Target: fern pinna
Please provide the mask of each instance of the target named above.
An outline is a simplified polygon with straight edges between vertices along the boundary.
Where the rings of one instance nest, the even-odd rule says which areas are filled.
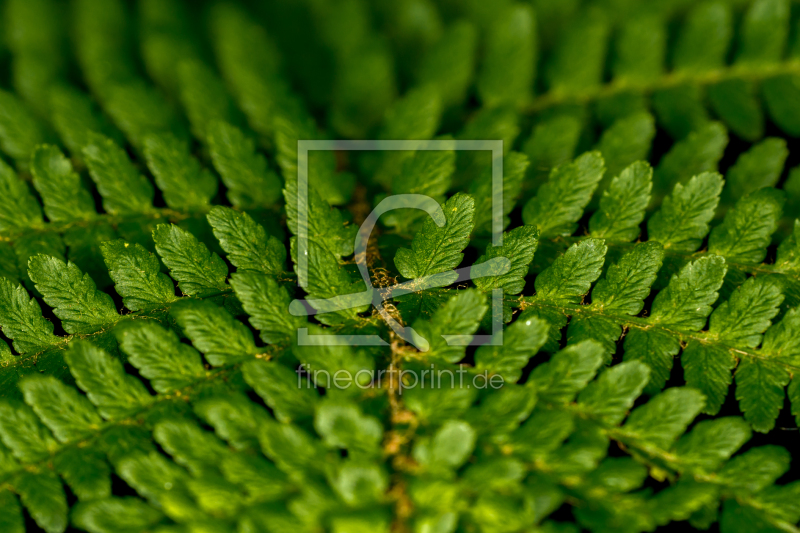
[[[0,234],[0,531],[119,533],[383,532],[632,532],[718,528],[725,533],[798,530],[800,485],[789,471],[791,454],[779,444],[796,438],[800,393],[800,171],[785,168],[800,122],[798,14],[788,0],[636,1],[274,0],[262,3],[92,0],[7,0],[1,4],[6,37],[0,49]],[[367,138],[382,140],[503,140],[502,211],[494,211],[493,161],[479,150],[311,151],[307,163],[308,196],[299,182],[298,140]],[[402,194],[426,195],[441,206],[442,221],[410,208],[382,214],[365,250],[356,250],[357,228],[386,196]],[[354,296],[355,307],[331,311],[324,301],[349,294],[385,298],[382,311]],[[451,339],[493,333],[493,320],[504,323],[501,342],[468,347]],[[372,345],[311,341],[328,336],[372,336]],[[414,328],[415,345],[397,335],[395,324]],[[491,230],[500,221],[503,246],[493,246]]]

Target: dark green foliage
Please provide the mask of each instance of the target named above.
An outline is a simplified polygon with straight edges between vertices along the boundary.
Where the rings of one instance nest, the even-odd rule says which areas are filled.
[[[674,521],[683,530],[717,527],[724,533],[798,530],[800,485],[788,477],[792,447],[782,448],[800,416],[800,173],[785,170],[800,132],[800,48],[795,11],[788,0],[665,2],[384,0],[225,2],[170,0],[7,0],[1,4],[5,38],[0,52],[0,269],[0,531],[119,533],[454,532],[651,532]],[[357,229],[384,197],[402,194],[426,195],[442,212],[400,209],[382,214],[368,240]],[[312,150],[302,159],[301,140],[417,140],[422,144],[404,150]],[[426,150],[431,140],[503,140],[503,159],[492,161],[488,151]],[[504,182],[496,191],[494,170],[501,168]]]

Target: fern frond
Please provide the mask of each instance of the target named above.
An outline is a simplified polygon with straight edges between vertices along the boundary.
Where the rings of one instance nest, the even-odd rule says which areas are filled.
[[[652,16],[633,19],[621,28],[615,54],[606,54],[609,37],[609,15],[597,10],[580,17],[567,27],[556,46],[546,77],[548,90],[530,103],[525,110],[536,113],[560,106],[605,101],[620,106],[621,101],[641,109],[637,95],[652,95],[656,112],[662,125],[679,139],[709,121],[708,106],[738,135],[754,141],[763,135],[765,121],[761,100],[754,89],[757,83],[763,83],[763,101],[773,120],[788,133],[797,132],[797,110],[785,104],[790,98],[791,86],[798,73],[793,54],[785,58],[787,36],[790,24],[788,3],[781,0],[763,0],[749,5],[738,34],[734,36],[733,7],[724,3],[700,4],[691,10],[679,31],[669,71],[664,67],[668,49],[664,46],[668,17],[654,8]],[[601,78],[607,56],[612,68],[612,79],[604,84]],[[733,64],[726,64],[726,53],[733,40],[738,43]],[[707,88],[709,103],[704,103],[702,91],[697,88]],[[576,63],[583,66],[578,72],[573,68]]]
[[[381,532],[653,531],[674,521],[724,532],[797,530],[799,483],[784,483],[791,456],[785,448],[748,441],[774,442],[787,394],[791,413],[800,421],[800,202],[800,179],[786,139],[800,132],[798,44],[789,0],[682,2],[459,2],[427,0],[186,4],[183,0],[124,2],[120,0],[6,0],[5,88],[0,91],[0,387],[0,530],[115,533]],[[481,150],[307,150],[301,141],[337,139],[502,140],[502,191],[494,191],[497,161]],[[396,209],[383,214],[356,255],[356,229],[388,194],[425,194],[442,212]]]

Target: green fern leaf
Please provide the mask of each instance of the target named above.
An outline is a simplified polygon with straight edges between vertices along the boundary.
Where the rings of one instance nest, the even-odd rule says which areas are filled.
[[[770,320],[778,313],[778,307],[783,299],[778,288],[767,278],[752,278],[731,295],[730,299],[719,306],[711,316],[709,334],[725,340],[730,345],[736,347],[754,347],[761,343],[762,333],[770,326]],[[705,410],[713,415],[717,412],[725,399],[731,380],[731,370],[737,365],[733,354],[719,347],[708,348],[699,343],[692,342],[685,350],[682,359],[687,383],[700,389],[709,396]],[[745,389],[738,392],[745,397],[749,397],[749,391],[745,383]],[[753,396],[754,401],[760,403],[769,403],[768,396],[759,401]]]
[[[321,436],[325,444],[330,447],[346,449],[351,453],[367,455],[374,455],[380,452],[379,446],[382,434],[380,422],[373,417],[363,415],[355,404],[342,404],[337,402],[325,401],[319,404],[316,410],[314,421],[314,427]]]
[[[136,324],[116,331],[121,348],[128,356],[128,361],[147,379],[158,393],[165,393],[182,388],[203,377],[205,373],[199,353],[191,347],[181,343],[175,333],[150,322],[136,322]]]
[[[277,418],[282,422],[288,422],[310,418],[313,414],[317,401],[316,393],[308,386],[309,382],[302,383],[300,373],[292,372],[288,367],[275,363],[247,362],[243,368],[244,378],[264,400],[275,413]]]
[[[790,456],[784,449],[774,446],[762,446],[753,448],[734,458],[722,468],[719,474],[722,479],[736,489],[742,489],[747,493],[756,492],[771,484],[789,469]]]
[[[252,333],[241,322],[237,321],[225,310],[207,301],[191,300],[184,300],[173,305],[170,312],[193,343],[204,355],[212,366],[219,366],[260,352],[254,344]]]
[[[503,157],[503,185],[502,189],[503,205],[503,214],[502,228],[508,227],[508,216],[514,208],[521,192],[525,174],[529,166],[528,158],[523,154],[516,152],[510,152]],[[493,172],[491,166],[487,166],[484,171],[470,186],[469,193],[475,201],[474,227],[476,232],[491,230],[494,216],[492,201],[494,197]]]
[[[572,401],[575,397],[595,375],[599,369],[602,362],[602,355],[603,351],[601,345],[592,341],[587,341],[582,343],[571,345],[560,351],[547,363],[539,366],[531,373],[530,380],[535,385],[538,396],[542,401],[564,403]]]
[[[467,415],[467,421],[476,431],[479,436],[496,436],[508,434],[515,430],[521,422],[527,419],[537,402],[536,395],[521,387],[508,387],[499,389],[499,392],[489,397],[476,409],[471,410]]]
[[[46,303],[52,307],[56,316],[61,319],[64,330],[70,333],[88,332],[119,317],[111,296],[96,290],[96,286],[92,279],[71,262],[66,263],[52,256],[36,255],[29,260],[29,274]]]
[[[154,192],[152,186],[148,180],[140,174],[128,157],[127,153],[111,139],[89,131],[82,145],[82,154],[89,169],[90,176],[97,186],[99,192],[103,198],[103,206],[106,211],[113,214],[143,213],[151,210]]]
[[[235,272],[230,279],[237,297],[248,314],[251,325],[258,330],[263,341],[270,344],[284,344],[304,321],[301,317],[295,317],[285,314],[291,302],[290,296],[286,289],[271,277],[254,272]]]
[[[281,197],[281,184],[277,175],[268,169],[266,159],[255,151],[255,144],[233,125],[220,121],[212,121],[207,126],[207,138],[212,160],[226,187],[229,200],[233,205],[245,208],[252,207],[260,207],[272,205]]]
[[[707,471],[714,471],[720,468],[751,436],[751,432],[748,426],[740,417],[724,417],[714,420],[707,420],[697,423],[690,432],[680,438],[675,447],[675,451],[682,461]]]
[[[534,79],[537,52],[536,45],[536,21],[533,10],[526,6],[516,5],[503,10],[495,16],[488,30],[482,68],[477,81],[478,93],[485,106],[492,107],[507,104],[517,107],[527,104],[531,97]]]
[[[732,293],[727,301],[720,304],[711,316],[710,322],[709,333],[724,339],[734,346],[748,347],[752,348],[761,344],[762,334],[770,326],[770,322],[777,314],[783,299],[780,289],[770,278],[760,278],[754,277],[749,279]]]
[[[549,267],[538,276],[535,281],[537,299],[568,303],[578,303],[594,281],[600,276],[607,249],[602,239],[586,239],[572,246]]]
[[[534,128],[530,136],[523,145],[523,151],[529,156],[531,172],[535,176],[547,176],[556,167],[569,161],[575,154],[581,131],[581,123],[579,119],[568,114],[561,114],[540,122]]]
[[[187,468],[191,474],[198,475],[213,472],[219,462],[226,453],[224,445],[210,433],[202,431],[197,423],[184,419],[175,419],[158,422],[154,428],[154,438],[175,460],[179,464]]]
[[[749,140],[756,140],[763,136],[764,128],[764,115],[757,97],[757,87],[752,82],[738,79],[725,80],[709,87],[708,91],[709,101],[712,108],[719,117],[723,119],[733,132]]]
[[[124,417],[140,410],[142,405],[147,405],[153,399],[139,380],[125,373],[121,362],[104,351],[88,343],[80,342],[72,345],[66,354],[65,359],[75,380],[80,388],[85,391],[89,399],[97,408],[101,416],[106,419]]]
[[[728,138],[725,128],[720,123],[714,122],[706,125],[689,134],[686,138],[674,145],[668,153],[664,155],[655,171],[654,180],[654,196],[658,198],[670,187],[679,183],[686,183],[689,178],[708,172],[716,172],[718,163],[722,157]]]
[[[158,225],[153,233],[156,249],[163,262],[170,270],[171,276],[178,281],[178,286],[183,293],[192,296],[201,296],[223,292],[227,289],[226,279],[228,274],[228,268],[219,256],[212,252],[191,233],[175,225]]]
[[[642,112],[623,117],[614,122],[603,134],[596,148],[603,156],[607,168],[605,178],[599,186],[600,190],[605,191],[610,179],[617,176],[632,164],[638,161],[647,159],[655,132],[655,121],[652,115]]]
[[[601,197],[599,209],[593,214],[589,221],[589,229],[592,236],[613,241],[629,242],[635,240],[640,232],[639,226],[644,218],[645,211],[650,200],[650,191],[652,187],[652,170],[646,162],[636,162],[624,169],[619,176],[615,176]]]
[[[429,468],[443,467],[449,469],[455,469],[466,461],[472,452],[476,439],[474,430],[468,423],[453,420],[447,422],[441,426],[428,443],[417,445],[413,451],[415,459]]]
[[[689,72],[703,72],[723,66],[733,32],[732,12],[729,6],[723,3],[706,3],[699,5],[692,9],[682,27],[674,52],[673,62],[677,70]]]
[[[353,253],[356,228],[346,226],[341,214],[337,209],[332,209],[323,197],[313,188],[309,187],[307,197],[298,197],[297,180],[287,180],[284,192],[288,219],[287,224],[293,235],[300,235],[301,229],[306,231],[309,241],[323,247],[337,259]],[[299,228],[299,214],[300,210],[305,210],[307,227]]]
[[[144,152],[147,164],[154,176],[157,185],[164,195],[165,200],[168,206],[174,209],[189,209],[207,206],[217,191],[217,185],[216,178],[207,170],[202,168],[197,160],[190,156],[187,144],[170,133],[149,135],[144,141]]]
[[[175,300],[175,288],[169,277],[160,272],[160,265],[157,257],[149,252],[139,244],[132,244],[119,240],[105,241],[101,246],[101,250],[105,263],[109,270],[109,274],[114,282],[116,292],[123,297],[123,303],[130,311],[137,311],[167,304]]]
[[[0,196],[7,199],[0,209],[0,231],[5,231],[17,227],[36,226],[42,224],[42,210],[35,198],[28,187],[5,162],[0,161]]]
[[[263,227],[255,222],[248,214],[237,212],[231,209],[222,207],[215,207],[208,213],[207,217],[217,239],[233,265],[237,267],[237,272],[248,271],[260,272],[266,274],[276,275],[283,271],[286,258],[286,250],[282,243],[272,236],[268,236]]]
[[[620,430],[630,436],[643,442],[649,442],[662,448],[668,448],[681,435],[692,420],[700,413],[705,403],[705,397],[697,390],[689,388],[673,388],[661,393],[642,406],[635,409]]]
[[[117,145],[122,141],[122,134],[113,127],[100,111],[87,94],[68,86],[53,86],[50,92],[49,102],[52,114],[53,125],[62,141],[74,158],[83,159],[82,149],[91,143],[90,139],[96,135],[109,135]]]
[[[633,316],[638,315],[644,306],[644,300],[647,296],[659,270],[662,264],[663,252],[662,248],[658,242],[638,243],[630,252],[622,256],[619,262],[608,267],[605,278],[597,283],[592,291],[592,306],[613,312],[617,311]]]
[[[656,240],[662,243],[666,249],[691,252],[696,250],[699,246],[702,238],[707,233],[709,228],[708,224],[712,219],[719,200],[719,195],[722,188],[722,180],[719,174],[705,173],[694,177],[684,186],[680,184],[676,185],[672,195],[664,200],[662,207],[648,222],[648,232],[650,239]]]
[[[478,328],[480,321],[487,310],[486,300],[483,294],[473,289],[462,291],[451,297],[433,315],[429,320],[419,318],[413,323],[413,328],[417,334],[417,343],[428,348],[426,358],[436,361],[455,363],[463,358],[465,350],[465,343],[451,345],[447,340],[447,336],[452,336],[451,332],[458,332],[454,337],[465,336],[470,337]]]
[[[0,437],[2,441],[12,452],[17,459],[24,462],[38,462],[49,456],[56,447],[56,442],[49,430],[42,424],[31,409],[20,402],[2,401],[0,405],[0,412],[2,416],[0,420]]]
[[[649,368],[643,362],[631,361],[616,366],[601,374],[599,378],[582,390],[577,399],[579,409],[612,424],[619,424],[632,406],[634,401],[641,393],[649,378]]]
[[[477,263],[481,264],[496,257],[505,257],[511,262],[508,272],[504,274],[475,278],[475,285],[485,292],[496,288],[502,288],[505,294],[517,294],[523,291],[525,283],[524,278],[528,271],[528,265],[532,260],[538,244],[538,230],[531,226],[521,226],[509,232],[504,233],[502,246],[495,247],[491,245],[487,246],[486,253],[478,258]]]
[[[178,64],[177,73],[180,99],[192,128],[192,132],[195,137],[206,143],[210,143],[209,134],[209,125],[215,121],[224,121],[234,123],[239,116],[231,97],[226,90],[223,83],[215,74],[213,70],[198,60],[186,59]]]
[[[557,92],[568,92],[578,89],[582,90],[586,88],[599,85],[603,71],[603,64],[608,46],[609,24],[604,12],[597,10],[590,10],[581,16],[562,34],[545,75],[550,89]]]
[[[789,18],[789,3],[782,0],[760,0],[752,4],[746,13],[743,23],[741,44],[737,52],[736,62],[745,64],[753,62],[775,62],[780,58],[787,39]]]
[[[658,79],[663,73],[666,51],[667,31],[662,17],[651,15],[628,21],[621,30],[619,38],[615,48],[616,56],[613,62],[614,78],[633,82],[646,83]]]
[[[722,284],[727,268],[723,258],[711,255],[698,260],[685,266],[682,270],[671,279],[666,289],[658,294],[653,304],[650,320],[655,323],[662,323],[693,330],[700,330],[705,323],[707,317],[711,312],[711,305],[718,297],[718,291]]]
[[[552,171],[548,180],[540,189],[535,197],[526,204],[523,210],[523,218],[526,224],[538,226],[542,237],[571,234],[576,229],[576,224],[605,171],[603,158],[596,152],[590,152],[579,157],[573,162],[562,165]]]
[[[364,293],[364,282],[356,277],[351,271],[347,270],[336,261],[335,257],[312,241],[309,244],[307,252],[307,272],[308,286],[304,288],[312,299],[321,300],[318,306],[319,314],[318,319],[325,322],[336,323],[343,318],[351,317],[357,313],[364,311],[364,304],[354,307],[348,307],[337,312],[333,316],[323,307],[325,299],[337,296]],[[297,239],[292,239],[290,252],[295,266],[295,271],[299,277],[301,273],[298,258]],[[359,300],[351,300],[355,304]],[[311,302],[312,308],[316,302]]]
[[[20,285],[14,283],[3,277],[0,281],[0,324],[5,335],[13,341],[13,346],[18,353],[26,353],[58,342],[58,338],[53,335],[54,328],[52,324],[42,316],[41,309],[36,299],[30,298],[24,288]]]
[[[20,496],[21,501],[37,524],[48,533],[61,533],[65,531],[68,523],[68,506],[65,493],[58,478],[52,471],[46,470],[37,473],[27,472],[19,476],[16,481],[16,489]]]
[[[0,149],[15,160],[20,170],[27,169],[31,155],[37,145],[47,141],[46,135],[43,127],[22,102],[11,93],[4,90],[0,92]]]
[[[711,310],[710,304],[716,300],[726,271],[724,260],[717,256],[709,256],[684,266],[679,273],[675,274],[666,288],[657,294],[652,306],[651,315],[643,327],[634,329],[625,337],[625,360],[642,359],[652,368],[650,388],[654,390],[662,389],[672,368],[673,358],[680,350],[679,340],[665,330],[649,329],[646,324],[664,324],[668,329],[673,327],[696,332],[705,325],[707,317]]]
[[[397,194],[423,194],[436,198],[443,196],[450,187],[452,176],[455,171],[456,153],[452,150],[420,150],[404,161],[397,179],[392,182],[392,191]]]
[[[111,494],[111,470],[104,453],[97,451],[91,451],[85,454],[83,450],[73,448],[64,451],[57,455],[54,464],[56,472],[61,476],[74,494],[78,497],[79,501],[88,501],[108,498]]]
[[[130,142],[139,152],[152,150],[152,154],[148,159],[157,157],[160,164],[169,164],[171,157],[181,157],[183,151],[175,139],[168,137],[171,133],[183,138],[185,131],[168,103],[157,90],[140,79],[133,78],[125,83],[113,83],[102,89],[105,110],[118,128],[122,131]],[[148,137],[152,135],[167,135],[161,138],[165,144],[148,150]],[[185,171],[190,172],[194,171],[189,164]],[[210,186],[204,183],[201,191]],[[165,185],[170,183],[165,178]]]
[[[466,97],[474,72],[474,59],[477,46],[477,32],[472,24],[466,21],[458,21],[446,29],[440,40],[435,44],[422,59],[418,67],[416,76],[417,82],[421,85],[433,84],[437,87],[445,107],[460,105]]]
[[[468,243],[473,224],[474,210],[474,200],[469,195],[457,194],[448,199],[442,207],[444,220],[426,220],[422,228],[414,237],[411,248],[402,248],[398,250],[395,259],[395,265],[404,277],[413,279],[444,272],[453,269],[459,265],[463,257],[462,251]]]
[[[79,395],[75,389],[64,384],[51,376],[34,376],[20,382],[20,386],[27,404],[31,406],[34,411],[59,441],[66,442],[83,439],[91,435],[98,428],[102,421],[96,410],[85,396]]]
[[[72,512],[72,520],[75,525],[89,531],[100,533],[110,533],[114,531],[120,531],[120,527],[127,528],[132,531],[137,529],[142,530],[156,526],[163,518],[162,513],[137,498],[126,497],[128,498],[117,498],[99,499],[94,501],[78,504]]]
[[[431,138],[437,130],[442,111],[441,97],[434,86],[413,88],[402,98],[398,100],[387,110],[382,124],[378,133],[378,139],[422,140]],[[412,151],[404,150],[402,151],[388,151],[380,154],[374,178],[376,182],[386,185],[392,184],[402,166],[403,162],[413,155]],[[315,186],[321,189],[320,185]]]
[[[202,399],[194,405],[194,412],[209,425],[213,427],[217,436],[225,440],[236,450],[249,450],[258,448],[258,429],[266,416],[263,409],[251,403],[245,395],[239,393],[226,396],[213,396]],[[248,461],[239,461],[233,460],[227,468],[223,462],[222,468],[227,477],[226,468],[234,469],[242,465],[246,465]],[[233,455],[225,459],[227,460],[237,456]]]
[[[792,378],[786,369],[775,365],[763,364],[756,360],[746,359],[739,363],[735,373],[736,385],[736,397],[746,418],[757,432],[766,432],[774,428],[777,419],[784,402],[785,394],[784,390]]]
[[[505,380],[513,383],[518,381],[522,374],[522,370],[528,362],[546,342],[548,325],[544,320],[533,318],[524,321],[518,320],[503,331],[503,345],[484,345],[479,347],[475,355],[476,369],[481,370],[487,370],[494,374],[502,376]]]
[[[25,524],[20,505],[16,497],[9,491],[2,491],[0,494],[0,503],[5,511],[0,518],[0,525],[4,531],[11,533],[25,533]]]
[[[784,195],[780,190],[769,188],[764,188],[742,197],[736,204],[733,210],[728,212],[722,224],[714,228],[709,237],[709,251],[720,255],[733,262],[754,263],[760,263],[766,255],[766,247],[770,244],[772,235],[775,231],[782,214]]]
[[[33,183],[43,200],[45,213],[51,221],[68,221],[91,218],[95,215],[94,203],[89,193],[81,184],[79,175],[74,171],[70,162],[57,147],[49,145],[39,145],[33,152],[31,158],[31,172],[33,176]]]

